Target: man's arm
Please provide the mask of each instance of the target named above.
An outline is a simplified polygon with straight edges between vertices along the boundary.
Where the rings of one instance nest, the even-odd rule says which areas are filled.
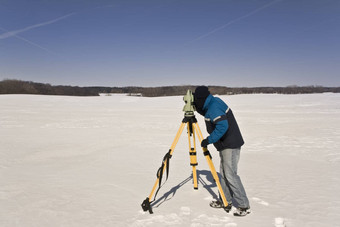
[[[227,120],[226,115],[225,115],[215,118],[211,123],[215,125],[214,129],[208,137],[207,139],[208,139],[209,144],[214,143],[215,143],[227,132],[229,125]]]

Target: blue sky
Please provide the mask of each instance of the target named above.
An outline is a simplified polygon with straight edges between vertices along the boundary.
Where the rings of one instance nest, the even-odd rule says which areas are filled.
[[[0,79],[19,79],[54,84],[85,86],[140,86],[193,85],[216,85],[238,87],[308,85],[340,86],[340,0],[110,0],[0,0]]]

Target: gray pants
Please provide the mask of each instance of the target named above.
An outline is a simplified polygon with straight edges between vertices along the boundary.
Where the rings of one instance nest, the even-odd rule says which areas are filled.
[[[228,203],[231,203],[234,199],[234,203],[237,207],[248,208],[249,206],[249,201],[247,197],[246,193],[240,178],[237,173],[239,158],[240,160],[240,147],[235,149],[225,149],[219,152],[221,161],[220,166],[220,173],[221,175],[220,180],[222,188]]]

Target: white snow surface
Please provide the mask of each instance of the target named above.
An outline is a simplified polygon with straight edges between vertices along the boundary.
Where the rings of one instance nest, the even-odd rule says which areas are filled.
[[[201,148],[198,152],[199,190],[193,189],[187,134],[184,129],[170,162],[170,176],[158,194],[156,203],[153,208],[154,214],[142,212],[141,203],[149,195],[156,180],[156,173],[165,154],[169,150],[183,118],[183,101],[182,96],[150,98],[119,95],[92,97],[44,96],[34,95],[0,95],[0,226],[154,226],[250,226],[255,227],[278,226],[340,226],[340,94],[326,93],[320,94],[285,95],[271,94],[220,96],[232,109],[240,127],[246,143],[242,146],[239,172],[251,204],[252,213],[245,217],[236,217],[220,209],[210,208],[209,203],[218,193]],[[210,144],[209,149],[212,155],[215,168],[219,169],[219,154]],[[203,117],[196,114],[203,136],[207,136]]]

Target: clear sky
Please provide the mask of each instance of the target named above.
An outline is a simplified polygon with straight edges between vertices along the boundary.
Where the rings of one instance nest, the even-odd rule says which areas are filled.
[[[95,0],[0,0],[0,79],[19,79],[53,84],[85,86],[140,86],[195,85],[248,86],[288,86],[292,85],[307,86],[311,85],[332,86],[340,86],[340,0]]]

